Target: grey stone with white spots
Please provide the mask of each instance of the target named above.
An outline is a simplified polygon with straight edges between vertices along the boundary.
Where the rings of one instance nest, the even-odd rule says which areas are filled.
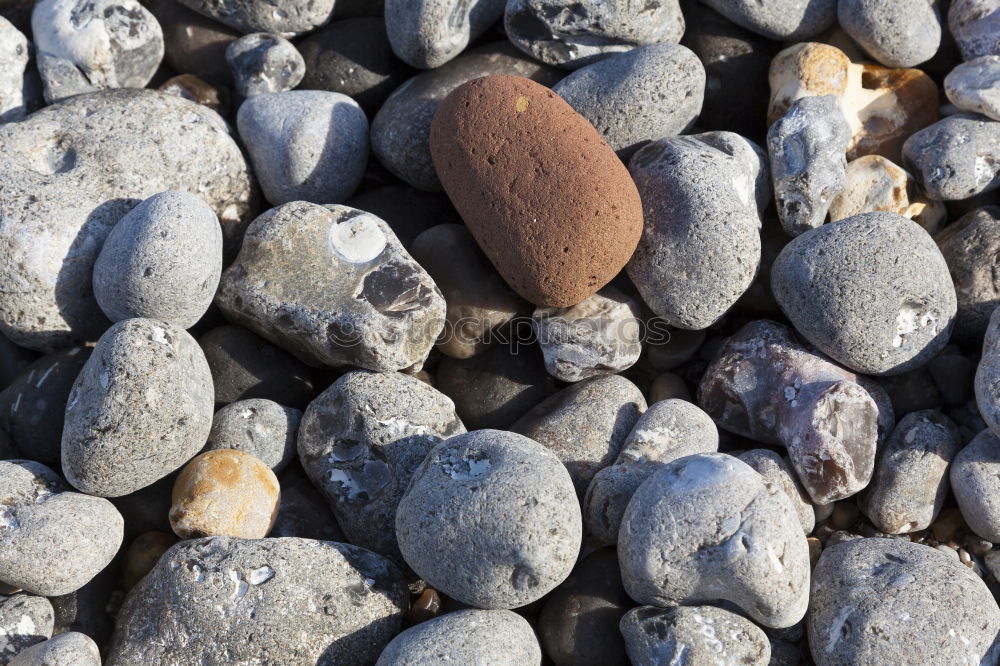
[[[54,624],[54,608],[46,597],[22,593],[18,593],[11,596],[0,596],[0,664],[8,664],[9,660],[30,646],[43,642],[52,636]]]
[[[26,78],[30,54],[28,40],[12,23],[0,15],[0,123],[21,120],[26,114]]]
[[[950,483],[963,518],[975,534],[993,543],[1000,543],[1000,507],[996,500],[1000,492],[1000,439],[993,431],[985,429],[955,455],[949,471]]]
[[[295,34],[308,32],[329,22],[333,14],[335,0],[282,0],[279,4],[272,0],[179,0],[180,3],[205,16],[244,33],[269,32],[290,36]]]
[[[230,403],[215,413],[205,450],[234,449],[250,453],[269,466],[276,473],[284,469],[296,454],[296,435],[302,414],[300,410],[282,405],[268,399],[249,399]]]
[[[431,69],[443,65],[457,56],[473,41],[493,25],[504,13],[505,0],[425,0],[419,3],[408,0],[385,0],[384,14],[388,39],[396,56],[411,66],[423,69]]]
[[[950,31],[965,61],[969,61],[984,55],[1000,55],[1000,0],[955,0],[949,4],[948,23]]]
[[[759,0],[700,0],[705,4],[720,13],[734,23],[751,31],[773,40],[800,41],[818,34],[832,25],[836,18],[837,0],[772,0],[766,3]]]
[[[882,0],[839,0],[837,7],[838,22],[847,34],[882,65],[895,68],[910,68],[932,59],[941,43],[942,24],[938,8],[933,0],[893,0],[889,3]]]
[[[905,166],[918,180],[929,198],[944,201],[960,200],[997,189],[1000,185],[1000,122],[975,114],[961,113],[949,116],[912,134],[903,145],[903,155]]]
[[[700,605],[663,608],[644,606],[632,609],[622,617],[620,628],[632,666],[659,666],[663,664],[739,664],[745,666],[768,666],[771,650],[767,634],[750,620],[722,608]]]
[[[336,366],[351,365],[378,371],[392,371],[421,366],[443,328],[446,308],[442,295],[427,274],[406,252],[385,221],[363,211],[339,205],[322,206],[298,200],[263,213],[248,229],[239,257],[223,274],[216,302],[229,319],[243,325],[309,363]]]
[[[770,483],[782,489],[793,504],[795,511],[804,534],[811,534],[815,526],[816,518],[813,505],[808,494],[801,484],[791,463],[784,457],[769,449],[753,449],[738,455],[739,459],[747,464],[760,474]]]
[[[305,74],[305,63],[303,57],[293,44],[279,35],[267,33],[253,33],[236,39],[226,47],[226,60],[232,72],[237,93],[244,97],[268,93],[281,92],[293,89],[301,82]]]
[[[963,111],[981,114],[993,120],[1000,121],[1000,55],[986,55],[958,65],[944,78],[944,90],[950,102]]]
[[[9,662],[9,666],[101,666],[101,656],[97,644],[86,634],[75,631],[71,631],[56,636],[42,643],[37,644],[22,652]]]

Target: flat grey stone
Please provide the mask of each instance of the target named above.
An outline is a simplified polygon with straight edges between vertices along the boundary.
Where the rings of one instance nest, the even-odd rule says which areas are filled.
[[[879,62],[887,67],[900,68],[911,68],[930,60],[936,53],[940,44],[942,28],[939,10],[931,0],[895,0],[888,2],[877,0],[840,0],[837,6],[838,22],[851,38]]]
[[[437,663],[476,664],[503,664],[507,666],[538,666],[541,662],[542,654],[533,630],[526,620],[516,613],[506,610],[488,610],[462,609],[418,624],[401,633],[388,644],[377,661],[375,666],[426,666]]]
[[[408,0],[385,0],[384,14],[388,38],[394,52],[401,60],[414,67],[425,69],[440,67],[460,54],[468,44],[487,30],[503,15],[506,0],[425,0],[419,3]]]
[[[226,449],[241,450],[254,456],[269,466],[277,474],[296,456],[296,435],[302,414],[300,410],[282,405],[268,399],[248,399],[230,403],[215,413],[205,450]]]
[[[975,114],[961,113],[949,116],[912,134],[903,145],[903,157],[907,169],[915,175],[929,198],[944,201],[960,200],[997,189],[1000,185],[1000,123]]]
[[[1000,54],[996,55],[984,55],[956,66],[944,79],[944,90],[950,102],[963,111],[981,114],[993,120],[1000,121]]]
[[[644,606],[632,609],[622,618],[621,627],[629,657],[633,666],[657,666],[670,663],[701,664],[725,663],[746,666],[768,666],[771,655],[770,642],[765,632],[748,619],[724,609],[711,606],[698,605],[674,607],[666,609]]]
[[[776,40],[799,41],[814,36],[828,28],[836,20],[837,0],[773,0],[769,2],[761,2],[757,0],[700,0],[705,4],[720,13],[734,23],[749,30],[768,38]]]

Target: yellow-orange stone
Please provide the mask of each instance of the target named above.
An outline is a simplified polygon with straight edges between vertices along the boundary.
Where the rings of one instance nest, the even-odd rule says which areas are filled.
[[[264,538],[271,529],[277,516],[280,498],[279,482],[270,467],[251,454],[237,450],[221,449],[204,453],[191,460],[183,469],[174,484],[169,518],[173,531],[183,539],[207,536],[228,536],[244,538]]]

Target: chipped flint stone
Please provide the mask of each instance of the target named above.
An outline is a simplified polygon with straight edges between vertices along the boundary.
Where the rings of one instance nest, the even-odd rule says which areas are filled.
[[[961,110],[984,115],[993,120],[1000,121],[1000,55],[986,55],[958,65],[945,77],[944,84],[945,93],[950,101]]]
[[[9,662],[9,666],[101,666],[101,656],[97,644],[86,634],[75,631],[70,631],[54,637],[42,643],[35,645],[19,654]]]
[[[309,405],[299,427],[298,452],[303,467],[315,486],[327,501],[349,541],[398,561],[401,557],[394,532],[394,523],[397,507],[415,471],[431,449],[442,440],[466,432],[449,398],[418,379],[399,373],[376,373],[356,371],[343,375]]]
[[[278,35],[267,33],[253,33],[235,40],[226,47],[226,60],[232,71],[237,93],[245,98],[260,94],[286,91],[295,88],[301,81],[305,73],[305,65],[303,57],[292,43]]]
[[[32,29],[37,51],[37,63],[44,87],[45,99],[50,103],[75,95],[110,88],[142,88],[150,81],[159,66],[164,54],[163,30],[152,14],[136,0],[40,0],[32,10]]]
[[[732,132],[710,132],[704,134],[663,138],[647,145],[634,155],[628,167],[639,191],[644,211],[644,228],[638,247],[626,266],[628,274],[650,308],[670,324],[683,329],[705,329],[721,317],[751,284],[759,268],[761,213],[766,206],[770,189],[766,156],[755,144]]]
[[[212,110],[181,98],[143,89],[119,89],[79,96],[39,111],[20,123],[0,125],[0,242],[0,332],[19,345],[50,352],[80,341],[94,341],[108,325],[92,293],[92,268],[108,232],[119,219],[141,201],[165,190],[184,190],[200,195],[220,219],[226,244],[238,239],[253,209],[255,195],[246,161],[222,119]]]
[[[836,98],[830,94],[816,97],[805,97],[795,101],[784,116],[772,125],[768,132],[767,143],[778,211],[783,227],[788,234],[795,236],[824,224],[830,204],[846,185],[846,163],[845,153],[851,138],[851,133]]]
[[[920,179],[923,189],[930,198],[943,201],[960,200],[997,189],[1000,185],[1000,123],[975,114],[959,113],[945,118],[911,135],[903,146],[904,161],[909,171]]]
[[[387,224],[371,214],[344,206],[293,202],[263,213],[248,229],[239,257],[223,274],[216,301],[228,318],[245,326],[311,364],[335,366],[352,365],[380,372],[420,367],[444,325],[445,305],[442,295],[424,270],[407,254]]]
[[[639,359],[642,349],[639,337],[641,309],[638,303],[612,287],[606,287],[580,303],[568,308],[536,308],[532,316],[532,324],[544,357],[546,370],[555,378],[568,382],[574,382],[600,375],[617,373],[630,367]]]
[[[650,606],[642,606],[628,611],[621,619],[620,630],[625,640],[626,650],[633,666],[660,666],[664,664],[739,664],[743,666],[769,666],[771,647],[767,634],[750,620],[727,610],[712,606],[682,606],[664,609]]]
[[[747,451],[739,455],[739,459],[747,464],[760,474],[769,482],[782,489],[792,502],[804,534],[808,535],[812,533],[815,526],[816,518],[814,507],[808,494],[800,482],[789,460],[772,450],[760,448]]]
[[[45,641],[52,636],[54,621],[54,608],[46,597],[20,593],[11,596],[0,597],[0,662],[6,663],[6,661],[32,645]]]
[[[70,491],[56,473],[39,463],[25,460],[0,461],[0,582],[33,594],[55,596],[71,593],[83,587],[109,564],[123,542],[124,524],[122,516],[108,500]]]
[[[809,560],[807,544],[789,497],[746,464],[726,453],[694,454],[670,462],[643,483],[631,500],[622,521],[618,544],[623,582],[630,596],[639,603],[664,607],[723,599],[739,605],[754,621],[769,627],[782,628],[794,625],[804,616],[809,599]]]
[[[0,123],[20,120],[25,116],[28,93],[26,78],[30,54],[28,41],[25,36],[4,17],[0,15]]]
[[[991,429],[985,429],[955,455],[949,471],[951,486],[964,520],[975,534],[993,543],[1000,543],[1000,509],[995,500],[1000,491],[1000,439]]]
[[[177,0],[183,5],[205,16],[244,33],[267,32],[279,34],[289,37],[296,34],[309,32],[327,23],[333,14],[334,0],[281,0],[280,4],[273,0]]]
[[[107,666],[210,663],[373,664],[381,649],[401,630],[409,597],[402,574],[389,561],[373,553],[348,544],[293,538],[249,540],[225,537],[210,537],[179,542],[164,554],[150,573],[129,592],[120,611]]]
[[[286,467],[296,455],[296,435],[302,414],[300,410],[282,405],[268,399],[248,399],[230,403],[215,413],[211,430],[204,450],[229,449],[240,450],[255,456],[277,473]]]
[[[432,69],[442,65],[459,55],[469,43],[487,30],[503,15],[506,0],[425,0],[417,3],[412,0],[385,0],[384,14],[388,39],[396,56],[411,66],[423,69]]]

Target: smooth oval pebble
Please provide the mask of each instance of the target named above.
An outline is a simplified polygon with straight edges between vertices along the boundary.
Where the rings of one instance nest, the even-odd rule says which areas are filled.
[[[88,635],[75,631],[60,634],[44,642],[31,647],[16,655],[12,660],[8,662],[8,666],[101,666],[101,655],[97,644]]]
[[[932,58],[940,46],[942,29],[939,11],[935,3],[927,0],[838,0],[837,11],[839,24],[861,47],[882,64],[888,67],[914,67]]]
[[[1000,54],[996,55],[986,55],[958,65],[945,77],[944,88],[949,101],[961,110],[984,115],[994,120],[1000,121]]]
[[[665,609],[643,606],[631,610],[622,618],[621,627],[629,657],[633,666],[659,666],[665,664],[736,664],[743,666],[768,666],[771,650],[767,634],[750,620],[727,610],[711,606],[682,606]]]
[[[244,33],[269,32],[281,34],[309,32],[329,21],[334,11],[334,0],[284,0],[278,5],[272,0],[177,0],[182,4],[201,14]]]
[[[945,118],[911,135],[903,145],[903,158],[908,170],[919,178],[928,198],[944,201],[962,200],[1000,188],[1000,123],[976,114],[960,113]]]
[[[620,271],[635,248],[642,230],[642,210],[638,192],[622,163],[596,130],[551,90],[528,79],[510,76],[489,76],[466,83],[449,94],[436,113],[431,128],[431,152],[443,186],[487,256],[512,288],[535,305],[563,307],[578,303],[605,285]]]
[[[212,426],[205,449],[210,450],[231,449],[243,451],[256,457],[278,474],[296,455],[296,435],[302,414],[299,410],[265,399],[248,399],[230,403],[215,413]]]
[[[949,470],[951,486],[964,520],[977,535],[993,543],[1000,543],[1000,509],[995,500],[1000,490],[1000,440],[994,432],[988,429],[980,433],[955,455]]]
[[[8,652],[16,655],[31,646],[43,642],[52,636],[54,621],[54,609],[47,597],[21,593],[16,593],[9,596],[0,597],[0,633],[4,641],[2,653],[6,656]]]
[[[279,35],[267,33],[253,33],[242,37],[230,43],[226,50],[226,60],[233,72],[237,93],[245,98],[260,94],[286,91],[295,88],[303,78],[305,71],[305,64],[302,56],[293,44]]]
[[[798,41],[818,34],[830,26],[836,20],[837,0],[772,0],[768,2],[757,0],[700,0],[705,4],[717,11],[736,24],[770,39]]]

